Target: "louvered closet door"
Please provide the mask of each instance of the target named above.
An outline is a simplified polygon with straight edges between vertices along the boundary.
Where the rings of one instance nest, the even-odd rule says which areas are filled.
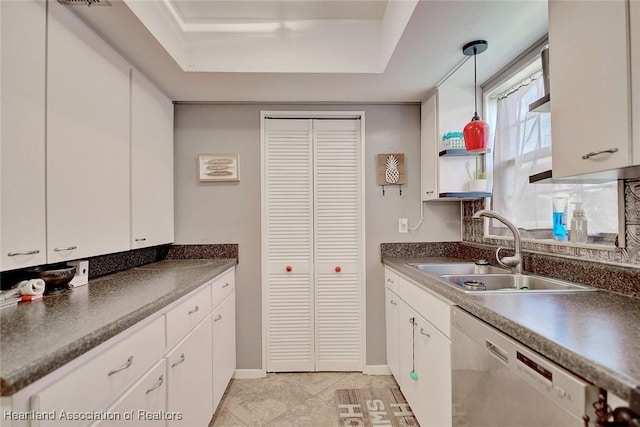
[[[265,139],[264,156],[265,162],[266,230],[262,235],[267,239],[265,247],[268,263],[267,282],[267,372],[314,371],[314,297],[312,269],[313,232],[312,155],[312,120],[302,120],[266,119],[265,124]]]
[[[360,120],[315,120],[314,126],[315,162],[315,251],[316,313],[316,371],[362,371],[361,274],[360,269],[363,250],[361,243],[362,231],[360,149]]]

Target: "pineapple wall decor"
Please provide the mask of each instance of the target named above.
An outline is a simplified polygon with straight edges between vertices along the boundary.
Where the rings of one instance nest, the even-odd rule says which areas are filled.
[[[401,196],[402,190],[401,186],[405,183],[405,174],[404,153],[386,153],[377,155],[377,184],[382,186],[383,196],[385,192],[384,186],[388,185],[398,185]]]

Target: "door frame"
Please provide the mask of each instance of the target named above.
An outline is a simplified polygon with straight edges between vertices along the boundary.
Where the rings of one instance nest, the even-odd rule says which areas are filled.
[[[265,121],[268,117],[310,119],[360,119],[360,154],[359,165],[361,172],[360,186],[359,190],[361,194],[359,208],[362,215],[360,243],[362,254],[359,267],[361,272],[360,295],[361,324],[360,329],[360,344],[361,352],[360,356],[361,372],[366,372],[366,257],[365,220],[366,216],[365,209],[365,132],[365,110],[355,111],[351,110],[339,111],[292,111],[260,110],[260,119],[261,197],[261,281],[262,311],[262,371],[266,376],[267,368],[267,335],[268,301],[266,287],[268,280],[268,269],[267,248],[265,234],[267,228],[266,207],[266,181],[265,176],[266,172],[265,145]]]

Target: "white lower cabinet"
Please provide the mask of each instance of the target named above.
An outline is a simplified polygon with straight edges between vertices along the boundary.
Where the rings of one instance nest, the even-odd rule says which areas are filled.
[[[400,276],[392,270],[385,271],[385,277],[396,275],[398,286],[398,294],[393,292],[388,285],[385,290],[386,298],[386,322],[387,356],[388,366],[395,378],[421,426],[426,427],[443,427],[452,425],[451,346],[450,335],[450,308],[453,303],[435,296],[420,286]]]
[[[212,314],[213,324],[213,406],[217,407],[235,371],[236,367],[235,304],[235,292],[234,290]]]
[[[129,425],[163,427],[167,425],[166,419],[169,416],[162,416],[166,411],[167,376],[165,359],[162,359],[138,381],[107,411],[110,415],[104,420],[93,425],[102,427],[111,426],[124,426]]]
[[[211,316],[208,316],[167,355],[167,375],[168,379],[167,394],[167,408],[169,412],[182,414],[181,419],[173,419],[168,421],[168,426],[207,426],[214,412],[212,390],[212,373],[213,365],[211,339],[212,341],[212,325]]]
[[[444,336],[429,322],[403,301],[400,307],[400,387],[421,426],[425,427],[432,426],[442,427],[452,425],[451,365],[450,358],[451,342]],[[415,376],[410,376],[413,370]]]
[[[385,287],[385,303],[386,335],[387,366],[398,383],[399,381],[400,372],[399,357],[399,340],[398,329],[400,301],[399,297],[389,287]]]
[[[160,426],[206,426],[211,419],[235,371],[236,364],[235,309],[235,269],[231,268],[175,302],[11,396],[2,399],[2,410],[54,414],[49,420],[13,421],[11,427],[143,425]]]

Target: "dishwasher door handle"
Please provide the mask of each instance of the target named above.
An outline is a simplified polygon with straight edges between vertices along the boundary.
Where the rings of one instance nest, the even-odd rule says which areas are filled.
[[[509,361],[508,353],[488,340],[485,340],[485,347],[488,352],[497,358],[504,363],[508,365]]]

